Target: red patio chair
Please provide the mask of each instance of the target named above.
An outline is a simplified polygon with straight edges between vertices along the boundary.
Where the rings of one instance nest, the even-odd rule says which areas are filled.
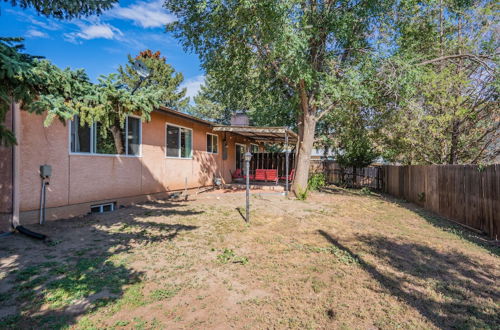
[[[259,181],[266,181],[266,170],[262,169],[256,169],[255,173],[254,180]]]
[[[236,169],[235,171],[231,173],[232,179],[236,179],[243,178],[242,170],[240,169]]]
[[[255,180],[255,175],[251,174],[250,173],[249,178],[251,181]],[[246,179],[246,175],[243,175],[243,178]]]
[[[288,178],[288,179],[290,182],[294,180],[294,175],[295,169],[292,169]],[[280,180],[286,180],[286,176],[282,176],[281,175]]]
[[[277,184],[279,179],[278,175],[278,171],[275,169],[269,169],[265,170],[266,181],[269,181],[274,182]]]

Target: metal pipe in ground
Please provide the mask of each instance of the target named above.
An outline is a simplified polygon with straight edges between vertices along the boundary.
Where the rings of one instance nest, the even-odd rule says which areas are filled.
[[[285,195],[288,196],[289,186],[289,152],[288,147],[289,149],[288,142],[288,132],[289,131],[285,130],[285,183],[286,181],[285,188]]]
[[[245,219],[247,223],[250,222],[250,183],[249,179],[250,173],[250,162],[252,155],[250,152],[246,152],[245,155],[245,164],[246,184],[246,217]]]
[[[41,226],[44,222],[45,214],[45,183],[46,185],[45,180],[42,176],[41,182],[42,181],[41,185],[40,198],[39,220],[39,222]]]

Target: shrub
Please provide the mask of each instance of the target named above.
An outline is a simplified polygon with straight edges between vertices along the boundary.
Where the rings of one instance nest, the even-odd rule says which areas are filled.
[[[308,185],[308,189],[313,190],[319,190],[326,185],[326,178],[324,174],[322,173],[315,173],[317,174],[313,174],[309,179]]]
[[[371,195],[371,191],[370,188],[366,187],[362,187],[364,188],[360,189],[360,194],[365,195]]]

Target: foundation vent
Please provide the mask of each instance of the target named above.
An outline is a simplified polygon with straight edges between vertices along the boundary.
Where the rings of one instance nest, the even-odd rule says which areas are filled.
[[[107,203],[94,205],[91,206],[91,213],[102,213],[107,212],[114,211],[116,207],[116,202],[109,202],[111,203]]]

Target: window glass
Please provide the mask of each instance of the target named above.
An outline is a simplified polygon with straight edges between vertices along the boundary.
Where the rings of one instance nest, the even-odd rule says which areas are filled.
[[[218,136],[214,135],[212,135],[213,141],[213,153],[218,153]]]
[[[255,144],[251,144],[251,151],[252,155],[254,153],[258,153],[259,151],[259,146]]]
[[[113,155],[117,154],[114,136],[110,130],[104,131],[101,124],[97,123],[91,126],[86,125],[81,127],[78,115],[70,122],[71,148],[71,152],[103,154]],[[140,155],[141,135],[141,122],[140,118],[126,117],[125,126],[121,129],[120,140],[122,147],[120,154],[136,155]]]
[[[236,168],[238,169],[242,169],[242,166],[244,162],[243,158],[245,153],[245,147],[246,146],[237,144],[236,147]]]
[[[212,151],[212,135],[208,134],[207,135],[207,152],[211,153]]]
[[[117,151],[112,133],[108,129],[105,133],[100,123],[96,124],[95,142],[94,147],[95,145],[95,153],[100,154],[118,154]],[[121,136],[121,140],[123,147],[121,154],[125,154],[125,148],[124,133],[123,130]]]
[[[218,153],[218,136],[209,134],[207,134],[207,152],[212,153]]]
[[[140,135],[141,123],[140,119],[132,117],[128,117],[128,123],[127,121],[128,129],[128,134],[127,138],[128,148],[128,155],[139,155],[140,153]]]
[[[71,152],[91,153],[91,127],[87,125],[81,126],[80,124],[79,117],[75,117],[75,119],[71,121]]]
[[[181,157],[184,158],[189,158],[191,157],[192,145],[192,131],[188,129],[182,128],[181,129]]]
[[[167,148],[167,156],[171,157],[190,158],[192,155],[192,131],[189,129],[179,127],[171,125],[167,125],[167,142],[166,140]]]
[[[167,125],[167,156],[170,157],[179,157],[179,136],[180,128],[175,126]]]

